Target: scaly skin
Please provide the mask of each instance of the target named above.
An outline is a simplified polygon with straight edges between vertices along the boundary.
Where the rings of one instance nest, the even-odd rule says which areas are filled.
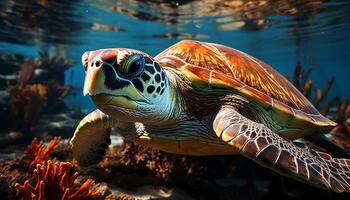
[[[279,173],[296,179],[325,189],[331,189],[336,192],[350,191],[350,159],[344,159],[333,158],[328,154],[307,148],[299,147],[281,137],[262,124],[257,123],[244,117],[231,107],[223,107],[213,122],[213,126],[217,136],[230,145],[237,151],[261,165],[269,168]]]

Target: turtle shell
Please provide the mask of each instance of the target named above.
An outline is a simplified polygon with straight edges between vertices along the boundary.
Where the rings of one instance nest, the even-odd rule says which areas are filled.
[[[337,124],[321,115],[309,101],[283,76],[282,76],[270,66],[256,58],[238,50],[222,45],[188,40],[184,40],[177,43],[160,53],[155,58],[162,66],[175,68],[183,73],[194,83],[203,85],[212,88],[219,87],[233,90],[239,94],[260,105],[270,114],[271,118],[289,129],[327,129]]]

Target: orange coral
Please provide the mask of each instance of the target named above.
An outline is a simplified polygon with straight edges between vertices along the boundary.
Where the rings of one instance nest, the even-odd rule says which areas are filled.
[[[35,179],[35,187],[32,186],[28,180],[22,185],[16,183],[15,187],[18,191],[17,196],[25,200],[75,200],[92,199],[98,195],[98,193],[90,189],[94,184],[93,180],[88,180],[80,186],[75,185],[74,182],[78,176],[78,172],[72,173],[71,170],[71,163],[67,162],[57,162],[53,163],[51,160],[47,160],[46,165],[39,163],[34,171]]]
[[[28,164],[28,170],[32,171],[31,170],[37,165],[35,164],[42,164],[46,162],[50,155],[57,147],[61,139],[61,137],[54,137],[54,139],[52,139],[47,147],[46,148],[43,144],[43,142],[41,139],[38,143],[38,139],[36,138],[33,139],[31,144],[27,146],[25,152],[28,156],[29,157]]]

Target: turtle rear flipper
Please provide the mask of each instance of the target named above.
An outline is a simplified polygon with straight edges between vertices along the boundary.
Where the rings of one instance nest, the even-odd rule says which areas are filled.
[[[87,166],[96,164],[101,161],[107,150],[111,142],[110,137],[111,128],[115,126],[117,122],[99,110],[96,110],[91,113],[82,119],[75,131],[74,135],[71,140],[72,148],[73,152],[73,156],[78,162],[80,166]]]
[[[301,138],[301,140],[304,140],[310,143],[314,146],[322,149],[321,151],[333,152],[332,153],[332,155],[336,157],[349,157],[350,155],[350,151],[348,151],[342,147],[335,143],[334,139],[333,139],[331,134],[330,137],[326,136],[326,134],[316,133],[315,134],[311,134],[304,138]]]
[[[331,189],[336,192],[350,192],[350,159],[343,159],[333,158],[328,154],[316,151],[309,148],[299,147],[295,145],[291,142],[284,139],[262,124],[249,120],[230,107],[223,107],[217,115],[213,123],[214,130],[219,137],[234,148],[243,155],[253,160],[262,166],[267,167],[283,175],[288,176],[315,186],[326,189]]]

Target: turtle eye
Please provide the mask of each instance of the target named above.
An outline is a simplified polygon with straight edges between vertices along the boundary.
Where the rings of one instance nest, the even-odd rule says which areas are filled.
[[[144,68],[145,62],[144,56],[140,54],[135,54],[130,56],[129,57],[125,62],[123,62],[120,68],[120,70],[121,74],[127,77],[134,77],[139,75],[143,72]]]

